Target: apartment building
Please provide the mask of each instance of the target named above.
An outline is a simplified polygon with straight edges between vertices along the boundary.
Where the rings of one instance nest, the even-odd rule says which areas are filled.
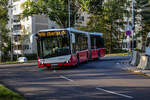
[[[9,9],[9,14],[10,20],[8,26],[10,28],[11,32],[12,41],[13,49],[13,53],[14,55],[29,54],[37,53],[36,40],[33,38],[34,36],[39,30],[51,28],[59,28],[59,25],[58,25],[54,22],[50,20],[49,19],[49,18],[43,15],[39,15],[31,17],[25,17],[25,18],[21,16],[22,11],[23,13],[24,8],[22,7],[22,3],[23,3],[27,0],[9,0],[9,4],[13,6],[11,7],[13,8]],[[76,20],[75,24],[78,25],[82,26],[86,26],[87,21],[89,16],[88,13],[84,12],[83,12],[78,20],[74,19],[70,19],[72,20]]]
[[[10,5],[11,3],[12,7],[13,8],[9,9],[9,16],[10,20],[8,25],[11,31],[12,40],[13,48],[13,53],[14,55],[25,54],[32,54],[37,52],[36,44],[36,40],[33,38],[36,33],[40,30],[43,29],[54,28],[58,28],[59,26],[54,22],[49,20],[49,18],[43,15],[39,15],[31,17],[25,17],[25,18],[21,16],[22,11],[23,13],[24,8],[22,7],[22,3],[23,3],[27,0],[10,0],[9,3]]]

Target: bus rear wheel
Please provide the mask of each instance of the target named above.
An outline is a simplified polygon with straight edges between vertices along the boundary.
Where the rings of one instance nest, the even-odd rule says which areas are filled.
[[[79,58],[77,56],[77,64],[74,66],[78,67],[79,65]]]

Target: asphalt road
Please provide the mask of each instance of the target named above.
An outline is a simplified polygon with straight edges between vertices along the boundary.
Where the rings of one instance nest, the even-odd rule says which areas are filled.
[[[39,69],[36,64],[7,65],[0,65],[0,82],[4,84],[8,87],[24,95],[27,100],[150,100],[150,78],[143,76],[134,74],[126,71],[120,68],[123,67],[117,62],[123,61],[127,59],[127,57],[106,57],[98,61],[91,61],[87,63],[83,64],[76,68],[67,68],[53,69],[49,70],[47,69]]]

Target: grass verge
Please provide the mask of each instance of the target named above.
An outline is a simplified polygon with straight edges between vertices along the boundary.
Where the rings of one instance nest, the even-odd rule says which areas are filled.
[[[127,53],[117,53],[113,54],[108,54],[104,55],[107,57],[108,56],[124,56],[129,54]]]
[[[143,72],[138,70],[134,70],[127,68],[126,70],[129,72],[140,75],[147,77],[149,77],[150,79],[150,75],[147,74]]]
[[[24,98],[17,93],[15,93],[7,88],[0,84],[0,100],[26,100]]]
[[[15,61],[10,61],[6,62],[1,62],[0,65],[2,65],[5,64],[3,65],[8,64],[22,64],[22,63]],[[32,63],[37,61],[35,60],[30,60],[26,62],[24,63]]]

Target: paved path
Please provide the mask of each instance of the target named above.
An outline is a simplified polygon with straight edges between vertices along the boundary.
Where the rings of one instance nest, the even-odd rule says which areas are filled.
[[[39,69],[35,64],[7,65],[0,65],[0,81],[2,82],[12,89],[14,89],[24,95],[27,100],[131,100],[129,99],[136,100],[149,100],[150,96],[150,79],[146,77],[139,75],[133,74],[121,69],[121,65],[117,63],[124,60],[128,58],[126,57],[107,57],[99,61],[92,61],[85,64],[81,64],[78,68],[57,69],[55,70]]]

